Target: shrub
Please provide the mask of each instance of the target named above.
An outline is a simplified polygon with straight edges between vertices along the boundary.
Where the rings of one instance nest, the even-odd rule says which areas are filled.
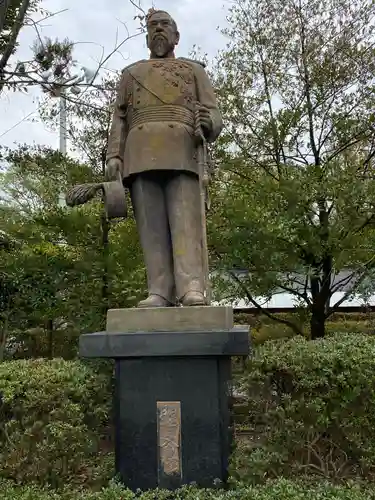
[[[290,338],[295,336],[294,331],[288,326],[280,322],[271,319],[263,314],[240,312],[235,312],[235,322],[238,324],[246,324],[250,326],[253,345],[259,345],[269,340],[284,339]],[[357,312],[353,313],[337,313],[332,315],[326,322],[326,331],[327,335],[337,332],[348,333],[361,333],[372,334],[374,331],[374,313],[370,312],[364,313]],[[296,324],[301,330],[306,338],[310,337],[309,315],[308,311],[302,309],[295,312],[276,313],[273,316],[282,320],[289,320]]]
[[[76,492],[70,491],[59,494],[44,490],[39,490],[33,486],[23,487],[15,487],[10,483],[0,484],[1,495],[2,500],[136,500],[258,500],[373,500],[375,495],[371,488],[353,484],[345,486],[335,486],[328,483],[314,484],[295,483],[287,480],[278,480],[259,487],[239,487],[230,491],[212,490],[201,490],[193,488],[184,488],[176,492],[158,491],[150,491],[143,493],[135,494],[117,485],[113,484],[99,492],[94,493],[85,491]]]
[[[99,373],[89,366],[78,361],[66,361],[58,359],[50,361],[38,359],[36,360],[21,360],[0,363],[0,469],[2,477],[11,478],[22,483],[32,481],[57,487],[76,483],[93,485],[100,484],[107,478],[113,462],[111,456],[102,452],[100,445],[103,432],[109,416],[111,399],[109,377]]]
[[[344,318],[339,321],[327,321],[326,326],[326,333],[330,335],[337,332],[344,333],[355,333],[372,334],[374,331],[374,324],[373,319],[369,318],[366,320],[357,320],[349,318]]]
[[[247,370],[240,380],[241,392],[248,391],[248,442],[239,442],[232,464],[234,476],[254,482],[281,475],[292,476],[298,474],[315,473],[327,478],[340,478],[360,475],[372,479],[375,471],[375,337],[359,334],[337,334],[322,340],[310,341],[297,337],[287,341],[270,341],[257,348],[254,358],[248,361]]]

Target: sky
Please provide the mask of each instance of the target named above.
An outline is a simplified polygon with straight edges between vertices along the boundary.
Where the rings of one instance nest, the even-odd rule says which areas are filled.
[[[134,16],[138,13],[128,0],[44,0],[41,7],[57,15],[40,23],[39,28],[42,36],[62,39],[66,37],[75,42],[74,57],[80,66],[96,69],[99,61],[113,51],[115,45],[127,36],[127,30],[132,35],[136,33],[139,26],[139,20],[134,20]],[[226,40],[216,28],[226,26],[225,18],[229,5],[229,0],[153,0],[142,0],[141,6],[146,11],[151,7],[167,10],[177,22],[182,37],[176,52],[176,56],[187,56],[194,45],[200,46],[202,53],[207,53],[210,59],[214,57],[219,49],[224,47]],[[50,129],[39,120],[38,109],[45,95],[37,88],[31,88],[27,94],[3,92],[0,98],[0,145],[12,147],[17,143],[41,144],[59,148],[58,132]],[[139,59],[148,58],[148,53],[143,34],[125,42],[118,53],[114,54],[106,64],[107,69],[118,70]],[[29,60],[31,55],[31,47],[37,36],[34,26],[24,27],[19,38],[19,48],[14,58],[20,61]]]

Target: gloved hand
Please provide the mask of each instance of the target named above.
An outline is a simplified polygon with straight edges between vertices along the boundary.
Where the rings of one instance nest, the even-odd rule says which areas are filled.
[[[113,158],[109,159],[106,165],[105,174],[105,180],[108,181],[115,181],[120,179],[120,176],[122,172],[123,167],[123,163],[121,159],[117,158]]]
[[[200,103],[198,108],[199,114],[199,124],[202,128],[204,132],[209,134],[211,132],[212,128],[212,120],[210,110],[205,106],[201,104]]]

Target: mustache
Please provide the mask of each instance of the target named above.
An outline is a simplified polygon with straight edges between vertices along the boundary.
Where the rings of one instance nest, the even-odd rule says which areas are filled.
[[[161,38],[167,40],[168,38],[166,34],[161,32],[158,32],[153,35],[152,40],[157,40],[155,39]]]

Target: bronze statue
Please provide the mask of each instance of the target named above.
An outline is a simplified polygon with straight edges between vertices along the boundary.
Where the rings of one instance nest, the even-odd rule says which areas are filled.
[[[106,180],[114,183],[120,179],[130,192],[147,271],[149,297],[139,303],[138,307],[194,306],[206,304],[205,291],[205,269],[207,256],[204,247],[205,229],[204,209],[202,210],[202,186],[206,181],[204,169],[207,165],[206,154],[206,142],[214,142],[222,130],[222,121],[212,86],[202,63],[185,58],[176,58],[174,51],[180,37],[176,23],[167,12],[151,9],[146,17],[147,31],[147,44],[150,51],[150,58],[132,64],[124,69],[119,83],[108,146]]]
[[[202,229],[198,161],[198,140],[196,130],[201,128],[205,139],[212,143],[222,130],[222,121],[212,86],[202,65],[197,62],[175,57],[174,51],[180,37],[176,23],[166,11],[150,10],[147,19],[147,44],[150,51],[150,59],[138,61],[124,69],[121,77],[109,140],[107,159],[107,180],[115,181],[119,172],[125,184],[129,187],[147,271],[149,297],[140,303],[138,307],[154,307],[180,304],[188,306],[205,304],[202,242]]]

